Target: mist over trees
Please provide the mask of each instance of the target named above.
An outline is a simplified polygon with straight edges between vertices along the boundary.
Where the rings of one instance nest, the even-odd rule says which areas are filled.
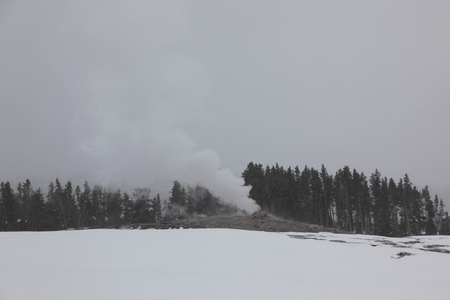
[[[442,200],[436,195],[432,197],[427,185],[420,189],[413,185],[407,174],[397,181],[383,177],[377,169],[369,176],[345,166],[332,176],[322,164],[320,171],[306,166],[302,169],[298,167],[285,169],[277,164],[270,167],[250,162],[242,174],[246,186],[251,186],[250,195],[263,210],[281,218],[324,226],[357,233],[391,236],[450,234],[450,218]],[[150,188],[135,188],[131,194],[123,193],[118,189],[96,185],[92,187],[86,181],[82,187],[78,186],[74,187],[70,181],[63,184],[57,179],[49,183],[46,195],[40,188],[34,189],[30,181],[20,182],[15,189],[7,182],[2,182],[0,188],[0,231],[20,231],[65,230],[73,228],[103,228],[164,222],[194,216],[208,216],[234,214],[239,211],[236,207],[228,204],[204,187],[198,186],[184,186],[175,180],[168,199],[161,199],[160,195],[152,196]]]
[[[65,230],[73,228],[89,228],[118,227],[126,225],[156,223],[194,215],[207,216],[236,213],[238,209],[225,203],[206,189],[200,186],[192,187],[184,187],[179,182],[175,181],[169,198],[163,201],[158,194],[152,198],[150,188],[136,188],[131,195],[121,192],[120,189],[103,187],[97,185],[91,188],[86,180],[82,188],[78,186],[74,188],[69,180],[64,186],[57,178],[54,182],[50,182],[46,196],[42,193],[41,189],[33,189],[30,180],[19,183],[15,191],[11,186],[9,182],[1,183],[0,198],[0,231],[31,231],[54,230]]]
[[[433,199],[427,186],[421,189],[413,185],[407,174],[397,182],[382,176],[377,169],[368,177],[363,173],[352,170],[347,166],[338,170],[335,175],[330,175],[324,165],[318,170],[305,166],[301,171],[297,165],[293,170],[290,166],[286,169],[277,165],[270,167],[250,162],[242,174],[246,185],[251,185],[250,196],[263,210],[283,218],[346,230],[350,232],[391,236],[450,234],[450,218],[445,209],[443,201],[436,194]]]

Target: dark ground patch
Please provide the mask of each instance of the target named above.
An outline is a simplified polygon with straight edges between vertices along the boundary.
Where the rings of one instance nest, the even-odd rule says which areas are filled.
[[[397,259],[404,258],[402,257],[410,256],[414,255],[414,254],[407,252],[402,251],[402,252],[397,253],[395,257],[394,255],[392,258]]]
[[[320,232],[346,233],[340,230],[331,228],[326,228],[321,226],[292,221],[281,219],[262,211],[258,211],[251,215],[245,215],[205,217],[193,217],[166,222],[146,224],[139,224],[140,228],[144,229],[149,228],[159,229],[180,228],[223,228],[274,232],[311,232],[315,233]]]

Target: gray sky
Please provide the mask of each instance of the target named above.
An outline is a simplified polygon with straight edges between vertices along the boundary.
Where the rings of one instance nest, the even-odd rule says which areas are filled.
[[[187,183],[203,182],[222,193],[241,183],[238,178],[249,162],[319,168],[323,162],[331,174],[346,165],[368,175],[378,168],[382,175],[397,180],[408,172],[413,183],[421,188],[427,183],[433,192],[449,200],[450,142],[449,138],[450,54],[450,1],[96,1],[2,0],[0,7],[0,181],[30,178],[35,183],[47,184],[56,177],[65,180],[93,179],[103,183],[113,182],[121,186],[167,187],[174,178]],[[239,190],[229,197],[239,197],[248,190]]]

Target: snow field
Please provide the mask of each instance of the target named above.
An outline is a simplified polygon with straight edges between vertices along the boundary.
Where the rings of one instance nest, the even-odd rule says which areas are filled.
[[[429,237],[393,239],[372,236],[354,235],[286,233],[273,233],[223,229],[131,230],[116,230],[101,229],[93,230],[46,232],[0,232],[0,299],[34,300],[41,299],[266,299],[448,299],[450,290],[450,254],[422,251],[422,247],[438,244],[447,249],[450,244],[450,237]],[[399,258],[395,255],[403,250],[414,255]]]

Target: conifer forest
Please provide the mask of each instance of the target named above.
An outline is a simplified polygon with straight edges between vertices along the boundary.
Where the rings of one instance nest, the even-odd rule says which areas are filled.
[[[306,167],[302,171],[298,167],[286,169],[277,165],[270,167],[250,162],[242,175],[246,185],[251,185],[250,197],[255,200],[261,209],[284,218],[330,227],[336,228],[350,232],[388,236],[396,236],[450,234],[450,219],[443,202],[436,194],[433,198],[427,186],[421,189],[413,185],[407,173],[397,182],[382,176],[377,169],[368,177],[363,173],[352,170],[347,166],[338,170],[334,175],[329,174],[324,165],[318,170]]]
[[[320,170],[304,166],[302,170],[298,167],[266,166],[250,162],[242,174],[245,184],[251,187],[249,197],[255,200],[261,209],[279,218],[318,225],[329,228],[335,228],[349,232],[396,237],[414,235],[450,235],[450,218],[443,202],[437,195],[432,196],[427,185],[420,189],[413,185],[407,174],[397,181],[383,177],[377,169],[368,177],[364,174],[345,166],[333,175],[329,173],[323,164]],[[245,213],[215,196],[212,191],[200,186],[186,186],[175,180],[168,199],[161,199],[159,194],[152,197],[150,188],[135,188],[132,193],[122,193],[120,189],[103,187],[98,185],[91,187],[87,181],[83,185],[74,187],[70,181],[64,184],[57,179],[48,185],[48,189],[44,192],[41,188],[34,189],[29,179],[14,187],[8,182],[2,182],[0,193],[0,231],[37,231],[60,230],[83,228],[116,228],[129,225],[158,223],[193,216],[209,216]]]

